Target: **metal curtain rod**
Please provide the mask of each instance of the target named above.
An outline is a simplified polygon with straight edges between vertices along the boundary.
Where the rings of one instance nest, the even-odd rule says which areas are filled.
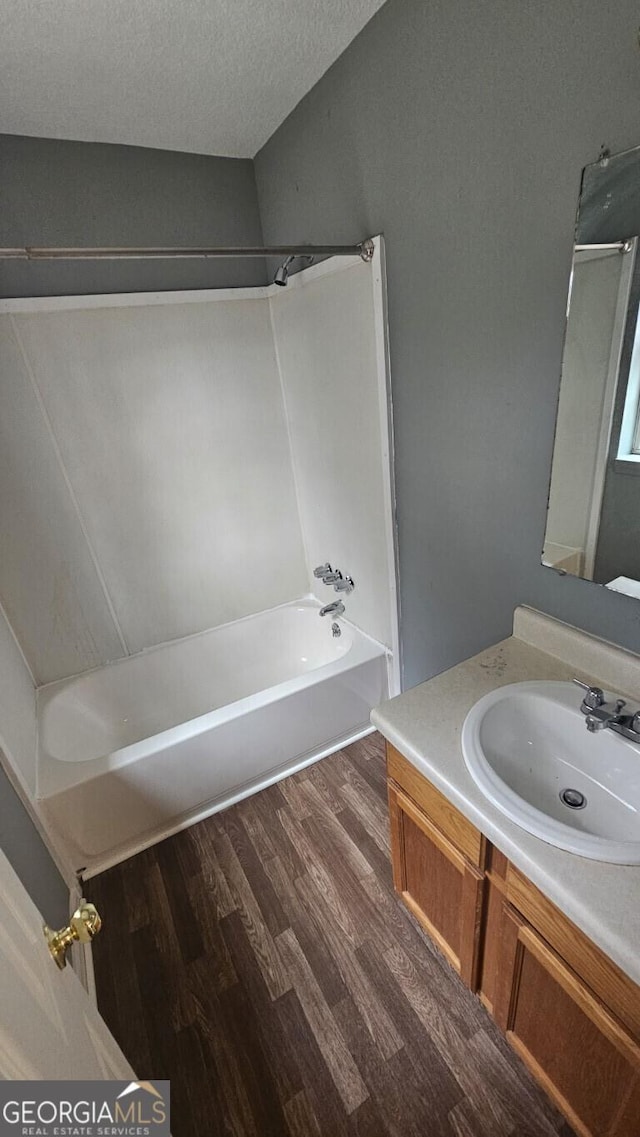
[[[632,244],[630,240],[606,243],[578,244],[574,245],[574,252],[600,251],[615,250],[626,253],[631,250]]]
[[[122,259],[171,258],[215,258],[250,257],[254,258],[296,256],[307,257],[337,255],[342,256],[359,256],[365,261],[371,261],[374,251],[373,241],[368,239],[353,245],[313,245],[258,247],[109,247],[95,248],[69,247],[65,248],[43,247],[0,248],[0,259],[42,260],[47,259],[65,260],[92,259],[114,260]]]

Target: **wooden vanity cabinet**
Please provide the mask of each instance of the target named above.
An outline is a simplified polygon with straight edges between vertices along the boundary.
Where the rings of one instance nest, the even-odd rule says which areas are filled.
[[[506,1034],[508,1040],[578,1133],[584,1137],[637,1137],[640,1133],[640,1046],[616,1017],[512,905],[505,903],[502,910],[502,935],[494,1014],[496,1021]]]
[[[485,875],[486,879],[484,894],[483,919],[481,935],[481,963],[478,992],[479,999],[492,1016],[496,999],[501,947],[503,910],[506,894],[506,881],[508,866],[507,858],[498,850],[487,842]]]
[[[387,744],[387,762],[394,883],[403,900],[464,981],[476,993],[520,1056],[566,1117],[579,1137],[640,1137],[640,989],[461,815],[400,753]]]
[[[387,752],[389,781],[388,786],[394,885],[408,907],[467,985],[475,992],[478,983],[480,960],[480,938],[485,881],[483,872],[485,843],[476,829],[390,745]]]

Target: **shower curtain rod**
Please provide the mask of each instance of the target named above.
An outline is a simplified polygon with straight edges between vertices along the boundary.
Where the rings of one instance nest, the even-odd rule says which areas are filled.
[[[615,250],[625,253],[631,250],[632,244],[630,240],[605,243],[577,244],[574,245],[574,252],[602,251]]]
[[[255,258],[296,256],[307,257],[336,255],[341,256],[359,256],[365,261],[370,261],[374,253],[373,240],[368,239],[353,245],[313,245],[258,247],[99,247],[92,248],[74,247],[42,247],[0,248],[0,259],[43,260],[77,260],[81,259],[96,260],[163,258],[214,258],[251,257]]]

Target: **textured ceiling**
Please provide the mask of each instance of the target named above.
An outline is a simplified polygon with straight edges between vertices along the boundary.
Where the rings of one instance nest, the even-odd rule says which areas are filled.
[[[252,157],[381,5],[384,0],[3,0],[0,42],[0,132],[128,144],[237,157]]]

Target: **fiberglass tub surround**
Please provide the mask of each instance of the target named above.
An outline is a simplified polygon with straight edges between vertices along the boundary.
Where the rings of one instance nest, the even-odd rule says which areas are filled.
[[[39,691],[38,761],[21,770],[73,866],[89,874],[327,753],[369,729],[370,708],[400,687],[391,444],[382,240],[373,240],[371,260],[355,256],[329,259],[292,276],[286,286],[125,295],[33,298],[0,302],[0,525],[13,555],[0,559],[0,599]],[[313,568],[329,562],[343,570],[339,583],[314,577]]]
[[[164,646],[79,677],[47,686],[39,692],[40,745],[39,793],[44,811],[69,844],[74,863],[89,875],[180,828],[371,731],[369,712],[389,691],[386,648],[343,622],[340,637],[333,637],[329,622],[320,619],[318,602],[307,600]]]

